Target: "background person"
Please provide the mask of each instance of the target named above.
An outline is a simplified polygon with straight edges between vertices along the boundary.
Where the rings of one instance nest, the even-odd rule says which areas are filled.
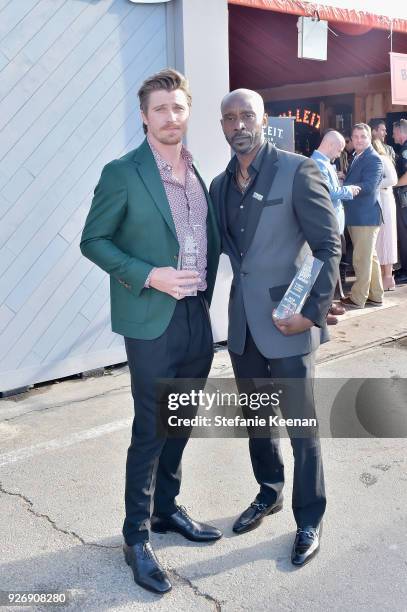
[[[335,161],[335,165],[338,173],[338,177],[340,181],[343,181],[347,173],[353,158],[354,152],[352,141],[350,134],[344,134],[345,146],[340,155]]]
[[[371,144],[371,129],[365,122],[354,125],[352,132],[352,140],[355,151],[355,155],[343,185],[356,185],[360,187],[360,193],[351,201],[345,201],[345,220],[353,245],[353,266],[356,278],[349,295],[341,300],[344,305],[350,308],[364,308],[367,302],[373,305],[381,305],[383,300],[383,289],[380,265],[376,251],[376,242],[382,220],[382,215],[380,205],[379,188],[383,173],[383,165],[380,157]]]
[[[369,125],[371,129],[372,135],[372,142],[375,140],[379,140],[383,145],[385,152],[390,158],[394,166],[396,162],[396,155],[395,151],[392,146],[386,143],[387,132],[385,119],[381,118],[374,118],[369,121]]]
[[[344,253],[345,247],[345,240],[343,235],[345,227],[345,215],[342,200],[352,200],[360,191],[360,187],[355,185],[341,186],[333,162],[340,157],[341,153],[345,150],[345,139],[340,133],[334,130],[328,130],[324,136],[318,148],[313,153],[311,157],[317,164],[328,187],[331,199],[337,219],[342,245],[342,253]],[[328,324],[333,324],[338,322],[336,315],[341,315],[345,313],[345,308],[339,304],[333,302],[329,311],[334,320],[328,316],[327,320]],[[338,266],[338,280],[340,297],[344,297],[343,295]]]
[[[397,232],[396,205],[392,188],[397,182],[397,174],[394,165],[381,140],[375,138],[372,142],[373,147],[381,157],[383,165],[383,178],[380,184],[380,201],[383,218],[383,222],[380,228],[376,245],[376,249],[381,267],[383,286],[384,290],[394,290],[395,286],[395,282],[393,276],[393,264],[397,262]]]
[[[397,160],[397,167],[398,181],[396,185],[397,227],[398,241],[398,248],[400,268],[395,275],[396,282],[407,283],[407,120],[403,119],[393,124],[393,140],[401,146]]]

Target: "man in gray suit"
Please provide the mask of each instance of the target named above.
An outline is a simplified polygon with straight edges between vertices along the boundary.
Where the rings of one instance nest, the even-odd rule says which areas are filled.
[[[224,172],[215,178],[211,186],[211,194],[219,216],[223,250],[230,258],[234,274],[230,293],[228,345],[234,371],[240,392],[258,389],[265,379],[295,379],[294,391],[288,391],[280,407],[284,418],[292,416],[311,418],[315,416],[312,382],[316,350],[321,341],[327,341],[326,320],[337,279],[341,250],[338,226],[328,190],[314,161],[301,156],[279,150],[265,141],[262,129],[268,123],[262,98],[254,91],[239,89],[224,97],[221,108],[223,131],[235,154]],[[289,431],[295,461],[292,503],[297,530],[291,557],[292,563],[299,566],[309,561],[319,551],[320,527],[326,504],[320,445],[317,428],[299,436]],[[237,519],[233,528],[237,534],[256,528],[264,517],[281,509],[284,469],[278,437],[270,431],[266,436],[249,428],[249,447],[253,470],[260,489],[254,501]],[[300,313],[281,321],[271,316],[305,257],[309,252],[325,263]]]

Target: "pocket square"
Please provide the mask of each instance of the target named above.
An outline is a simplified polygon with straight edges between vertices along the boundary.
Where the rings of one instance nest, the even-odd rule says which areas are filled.
[[[281,198],[277,198],[265,201],[263,204],[264,207],[282,204],[284,203],[284,198],[280,197]]]

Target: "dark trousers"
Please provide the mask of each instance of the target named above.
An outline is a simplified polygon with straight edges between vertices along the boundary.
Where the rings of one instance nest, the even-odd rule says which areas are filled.
[[[407,208],[401,208],[401,207],[396,194],[397,216],[397,231],[398,241],[399,261],[401,268],[404,273],[407,273]]]
[[[275,359],[267,359],[259,352],[248,328],[244,353],[240,355],[230,352],[231,360],[240,393],[247,392],[248,387],[256,388],[256,381],[251,379],[292,379],[291,397],[287,396],[281,404],[281,413],[284,418],[315,418],[315,409],[312,378],[314,374],[314,354]],[[292,498],[292,507],[297,526],[301,527],[318,525],[325,511],[326,503],[323,469],[319,437],[317,432],[301,434],[297,437],[288,427],[294,458],[294,476]],[[254,475],[260,487],[260,491],[256,498],[259,503],[273,504],[281,499],[284,482],[284,467],[279,438],[275,433],[267,437],[256,437],[256,431],[249,431],[249,449]],[[264,382],[260,385],[264,391]]]
[[[175,499],[180,490],[181,476],[181,458],[188,438],[167,438],[157,434],[157,416],[159,408],[157,400],[156,387],[156,379],[175,378],[197,378],[206,379],[209,373],[213,357],[213,343],[208,308],[203,296],[200,294],[196,297],[187,297],[178,301],[171,321],[165,332],[155,340],[144,340],[125,338],[125,343],[131,377],[131,382],[135,414],[132,429],[131,443],[127,454],[125,499],[126,513],[123,529],[124,540],[129,545],[148,540],[151,511],[156,515],[163,516],[173,514],[176,510]]]

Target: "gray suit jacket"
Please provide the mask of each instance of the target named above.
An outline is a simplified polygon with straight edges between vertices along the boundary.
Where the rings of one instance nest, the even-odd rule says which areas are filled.
[[[250,203],[251,210],[246,231],[245,257],[241,258],[227,228],[225,202],[230,179],[229,173],[225,171],[213,180],[210,191],[218,216],[222,237],[222,249],[230,258],[234,274],[230,293],[229,312],[228,346],[231,351],[241,355],[244,350],[247,324],[258,349],[267,358],[279,358],[306,354],[316,349],[320,343],[329,339],[326,328],[326,316],[330,306],[338,276],[338,267],[341,255],[341,247],[337,221],[328,190],[314,161],[301,156],[276,149],[268,143],[253,192],[264,198],[252,197]],[[283,296],[305,256],[311,250],[313,255],[325,263],[311,292],[302,309],[302,314],[316,324],[310,330],[291,336],[284,336],[272,322],[272,312]]]

